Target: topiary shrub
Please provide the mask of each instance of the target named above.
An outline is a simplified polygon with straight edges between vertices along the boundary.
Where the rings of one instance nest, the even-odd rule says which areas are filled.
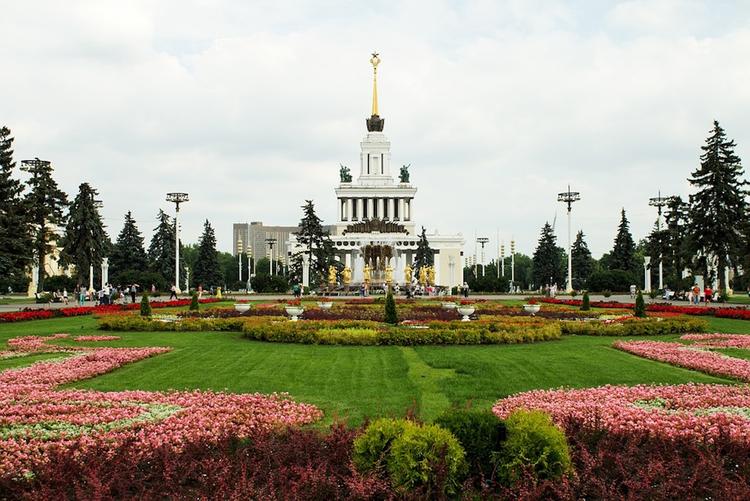
[[[409,492],[419,490],[431,497],[439,497],[456,494],[463,478],[467,472],[465,453],[459,442],[451,432],[436,425],[418,425],[410,423],[404,429],[401,435],[393,441],[387,463],[388,472],[393,486],[397,489]]]
[[[602,292],[602,294],[605,298],[609,298],[612,294],[612,292],[611,291],[607,289]]]
[[[505,421],[508,435],[501,452],[498,456],[498,478],[503,482],[510,485],[517,481],[527,472],[533,473],[538,479],[554,479],[570,472],[572,468],[568,444],[564,433],[554,425],[549,415],[540,411],[531,411],[520,409],[510,414]]]
[[[193,292],[191,298],[191,302],[189,306],[189,310],[192,311],[198,311],[199,309],[199,303],[198,296],[197,292]]]
[[[381,418],[371,423],[362,435],[356,438],[353,445],[352,459],[357,469],[361,472],[366,473],[373,472],[384,473],[387,461],[393,441],[402,434],[405,428],[412,423],[404,420]]]
[[[384,322],[394,325],[398,323],[398,317],[397,313],[395,300],[391,291],[389,290],[386,297],[385,308],[385,315]]]
[[[142,296],[140,307],[140,315],[143,317],[150,317],[152,313],[151,304],[150,306],[149,298],[148,294],[144,292]]]
[[[639,318],[643,318],[647,317],[646,312],[645,302],[641,291],[639,290],[636,297],[634,309],[634,316]]]
[[[585,291],[582,298],[582,301],[580,309],[582,311],[588,311],[591,309],[590,304],[590,300],[589,296],[588,291]]]
[[[465,409],[448,409],[435,420],[436,424],[450,431],[458,440],[464,449],[472,474],[483,474],[487,477],[491,475],[495,465],[493,459],[501,450],[507,435],[505,423],[496,416],[491,410]]]
[[[357,469],[363,473],[375,473],[382,477],[387,476],[395,488],[407,492],[418,491],[432,497],[443,497],[447,494],[455,494],[467,470],[464,450],[456,438],[451,432],[436,425],[420,425],[410,421],[383,418],[375,421],[367,427],[364,433],[354,440],[352,458]]]

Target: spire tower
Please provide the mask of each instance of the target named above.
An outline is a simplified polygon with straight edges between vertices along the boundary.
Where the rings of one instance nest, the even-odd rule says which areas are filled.
[[[372,114],[370,118],[366,120],[367,130],[370,132],[382,132],[384,125],[384,119],[380,118],[378,112],[377,81],[377,67],[380,62],[379,54],[377,52],[373,52],[370,61],[373,67],[373,86],[372,109]]]

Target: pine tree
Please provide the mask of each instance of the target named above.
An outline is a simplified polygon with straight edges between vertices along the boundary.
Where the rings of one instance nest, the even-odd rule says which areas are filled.
[[[434,250],[430,246],[426,235],[426,231],[423,226],[417,243],[417,247],[415,255],[414,266],[415,270],[418,270],[425,266],[432,266],[434,263]]]
[[[68,217],[64,235],[60,241],[61,253],[61,264],[67,266],[71,264],[75,266],[78,285],[84,283],[90,272],[90,266],[99,267],[105,254],[108,239],[100,213],[97,200],[98,192],[87,183],[81,183],[79,187],[79,191],[69,208]]]
[[[646,309],[644,299],[641,291],[639,289],[636,299],[634,309],[634,316],[638,318],[646,318]]]
[[[634,241],[629,229],[629,222],[626,216],[624,207],[621,212],[621,220],[618,227],[618,231],[614,242],[614,246],[610,256],[610,268],[616,270],[623,270],[631,273],[636,271],[636,267],[635,252],[636,250]]]
[[[589,311],[590,309],[590,298],[588,292],[589,291],[584,291],[584,293],[582,299],[582,303],[580,309],[582,311]]]
[[[585,241],[583,232],[579,231],[571,248],[573,280],[573,288],[577,290],[582,290],[587,288],[587,283],[590,276],[593,271],[594,262],[590,252]]]
[[[731,258],[742,245],[740,227],[740,223],[746,219],[747,197],[748,193],[740,158],[734,152],[735,144],[733,140],[727,140],[725,132],[718,122],[714,120],[714,127],[706,141],[706,145],[701,147],[704,153],[700,157],[701,163],[688,180],[698,191],[690,196],[691,216],[687,229],[690,238],[689,245],[694,254],[699,256],[698,263],[702,267],[707,278],[711,279],[708,265],[714,258],[717,263],[717,269],[720,289],[724,290],[727,286],[724,279],[724,271],[731,263]]]
[[[389,289],[386,297],[385,308],[385,314],[384,319],[385,323],[394,325],[398,324],[398,318],[396,304],[391,290]]]
[[[667,284],[673,288],[679,288],[683,271],[690,261],[689,244],[689,238],[686,234],[686,227],[688,219],[688,211],[687,206],[679,196],[669,198],[666,206],[664,231],[665,231],[663,260],[666,268]]]
[[[204,230],[198,245],[198,255],[193,276],[193,283],[202,285],[205,288],[221,285],[222,281],[222,275],[219,263],[214,230],[207,219],[204,224]]]
[[[126,273],[130,274],[133,272],[140,274],[146,270],[148,262],[144,248],[144,239],[137,226],[129,210],[125,216],[124,226],[119,234],[116,242],[113,247],[109,262],[110,266],[110,276],[115,277],[115,281],[119,282],[126,279],[120,277]]]
[[[547,285],[560,284],[564,283],[566,271],[564,251],[556,245],[556,238],[551,227],[547,221],[541,231],[541,235],[536,249],[533,256],[533,274],[534,280],[537,285]]]
[[[299,229],[295,234],[298,243],[305,248],[305,252],[310,256],[310,279],[323,279],[330,265],[334,264],[334,247],[328,232],[323,229],[322,220],[316,215],[314,205],[311,200],[306,200],[303,206],[303,216],[299,224]],[[293,274],[301,278],[302,254],[298,253],[294,258],[295,264]]]
[[[175,273],[175,229],[173,220],[164,211],[160,209],[157,216],[158,223],[153,234],[148,251],[148,256],[149,266],[151,270],[161,275],[167,283],[174,283]],[[185,272],[181,270],[181,278]]]
[[[26,271],[33,261],[31,228],[28,220],[29,214],[23,200],[23,184],[18,180],[13,178],[14,170],[16,165],[13,159],[12,143],[14,139],[10,136],[11,132],[7,127],[0,127],[0,287],[4,292],[9,287],[14,289],[24,287],[27,282]]]
[[[25,198],[25,204],[29,212],[29,220],[32,226],[34,260],[39,270],[39,279],[37,285],[37,292],[43,292],[47,257],[54,249],[53,244],[59,239],[58,226],[65,224],[64,209],[68,206],[67,196],[58,186],[52,176],[53,168],[50,162],[36,159],[30,161],[22,162],[21,169],[29,174],[30,178],[27,183],[29,190]]]
[[[140,315],[143,317],[150,317],[152,314],[152,309],[150,305],[149,296],[145,291],[142,295],[140,306]]]

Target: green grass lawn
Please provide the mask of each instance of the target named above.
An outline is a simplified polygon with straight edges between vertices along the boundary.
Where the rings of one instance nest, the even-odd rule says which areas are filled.
[[[172,352],[128,365],[111,373],[90,380],[73,383],[73,387],[106,390],[140,389],[144,390],[199,389],[236,392],[289,392],[295,399],[319,405],[326,414],[325,423],[338,416],[357,423],[368,417],[387,415],[401,416],[410,408],[415,408],[424,419],[431,419],[448,406],[467,404],[487,408],[499,398],[513,393],[537,388],[584,387],[612,384],[710,382],[727,383],[731,381],[640,358],[611,348],[613,338],[568,336],[559,341],[517,345],[387,347],[314,346],[257,342],[244,339],[237,333],[128,333],[111,333],[123,337],[118,341],[86,344],[93,346],[169,346]],[[44,335],[65,332],[75,335],[100,333],[92,316],[0,325],[0,344],[12,337],[31,334]],[[708,318],[711,331],[750,333],[750,321]],[[46,354],[0,361],[0,369],[26,365],[53,355]],[[78,345],[71,340],[61,340],[61,344]],[[658,339],[674,339],[676,335]]]

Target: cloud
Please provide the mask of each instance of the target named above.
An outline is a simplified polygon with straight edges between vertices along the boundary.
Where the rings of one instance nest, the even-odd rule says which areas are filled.
[[[356,168],[370,98],[371,70],[367,61],[373,48],[381,52],[379,89],[381,110],[392,145],[393,164],[412,163],[412,179],[419,189],[414,211],[419,223],[443,233],[462,232],[471,240],[475,231],[493,238],[498,228],[504,241],[514,237],[523,252],[532,253],[542,224],[557,217],[559,240],[565,242],[564,208],[555,198],[569,184],[583,196],[573,209],[573,229],[583,228],[595,256],[610,250],[622,207],[627,209],[636,239],[650,232],[656,214],[646,203],[658,191],[686,195],[686,178],[694,168],[713,119],[719,119],[737,143],[740,156],[748,159],[750,120],[746,116],[750,33],[745,27],[749,9],[738,3],[720,8],[706,1],[567,2],[538,0],[531,2],[218,2],[73,2],[64,6],[42,1],[11,4],[0,20],[0,30],[9,42],[0,45],[3,62],[1,120],[15,132],[17,158],[40,156],[54,161],[61,186],[72,194],[82,180],[99,188],[111,236],[119,233],[124,212],[131,210],[148,236],[167,191],[188,191],[191,197],[182,214],[185,241],[196,241],[206,217],[214,224],[221,249],[231,249],[231,223],[259,219],[271,224],[295,224],[304,199],[314,199],[324,220],[335,218],[334,187],[340,162]]]

